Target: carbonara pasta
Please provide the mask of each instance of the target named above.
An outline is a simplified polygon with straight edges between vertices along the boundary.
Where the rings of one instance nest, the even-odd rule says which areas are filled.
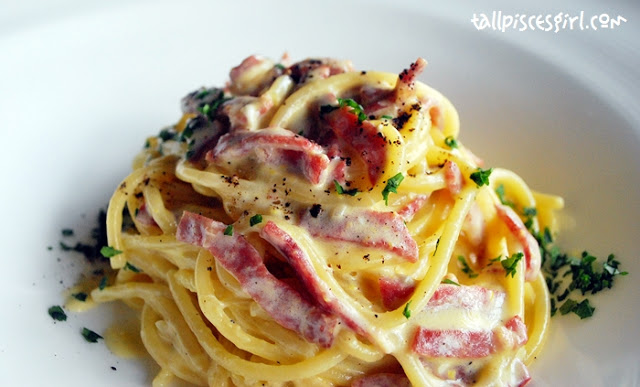
[[[96,302],[123,300],[140,313],[140,334],[145,348],[162,369],[153,382],[155,386],[167,385],[174,379],[207,386],[248,385],[288,386],[329,385],[378,386],[498,385],[521,386],[531,380],[527,368],[543,345],[549,318],[548,292],[540,270],[540,249],[530,230],[556,229],[554,212],[562,207],[562,199],[532,191],[520,177],[505,169],[489,168],[459,141],[459,119],[453,105],[437,91],[416,80],[427,63],[421,58],[399,74],[354,70],[350,62],[331,59],[309,59],[287,66],[253,55],[231,70],[229,83],[223,88],[200,88],[182,99],[182,118],[150,139],[134,161],[133,172],[120,183],[109,203],[107,226],[112,266],[118,272],[113,285],[91,291]]]

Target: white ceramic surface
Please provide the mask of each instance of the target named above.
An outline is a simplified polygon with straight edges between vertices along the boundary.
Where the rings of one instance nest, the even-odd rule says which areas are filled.
[[[74,0],[30,1],[0,5],[0,113],[2,185],[0,192],[3,278],[0,282],[0,385],[95,385],[146,385],[151,377],[146,363],[115,358],[102,344],[87,344],[78,333],[84,325],[103,332],[117,308],[105,308],[81,315],[71,314],[65,323],[54,323],[46,313],[48,306],[61,303],[63,291],[72,285],[81,268],[81,258],[57,249],[61,228],[72,227],[80,234],[87,234],[98,208],[103,207],[147,137],[178,118],[180,96],[202,85],[219,85],[227,80],[228,69],[250,54],[259,53],[276,58],[286,51],[296,60],[315,55],[351,58],[358,68],[398,72],[418,56],[426,57],[430,64],[421,78],[448,96],[459,110],[462,124],[461,140],[491,165],[507,167],[521,174],[533,188],[562,195],[577,227],[564,233],[562,245],[573,250],[587,249],[602,256],[614,251],[631,275],[620,279],[614,289],[593,298],[597,314],[587,322],[571,316],[555,317],[549,344],[531,369],[535,385],[640,386],[640,293],[636,277],[640,275],[637,244],[640,214],[640,92],[639,6],[630,0],[611,3],[535,1],[519,6],[499,0],[481,6],[468,1],[449,6],[418,1],[357,1],[275,2],[137,1],[91,2]],[[622,15],[629,21],[614,30],[549,32],[477,31],[470,21],[473,14],[495,12],[555,14],[559,12]]]

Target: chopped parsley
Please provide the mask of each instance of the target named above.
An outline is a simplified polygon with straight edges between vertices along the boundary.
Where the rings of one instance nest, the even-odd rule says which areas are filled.
[[[452,136],[447,136],[444,140],[445,145],[452,149],[458,148],[459,145],[457,140]]]
[[[224,235],[228,236],[232,236],[233,234],[233,225],[231,224],[227,226],[224,231]]]
[[[274,65],[274,67],[280,70],[285,70],[286,68],[283,64],[279,63],[278,63]]]
[[[368,118],[364,112],[364,108],[354,100],[350,98],[337,98],[338,106],[328,105],[322,105],[320,108],[320,114],[327,114],[339,108],[347,106],[351,108],[351,113],[355,114],[358,119],[358,123],[361,123]]]
[[[65,321],[67,320],[67,316],[63,309],[59,306],[55,305],[57,306],[53,306],[48,309],[48,313],[51,317],[52,318],[57,321]]]
[[[253,226],[262,222],[263,220],[262,215],[258,214],[256,214],[250,218],[250,226]]]
[[[86,341],[92,343],[96,343],[99,339],[103,339],[103,337],[95,332],[85,327],[84,326],[81,332],[82,335]]]
[[[513,208],[515,207],[515,203],[505,198],[505,188],[503,184],[499,184],[495,191],[500,201],[503,205],[506,205]]]
[[[517,252],[512,255],[512,256],[505,259],[501,261],[500,262],[502,266],[505,270],[506,272],[506,276],[509,276],[510,273],[513,279],[517,271],[517,265],[518,263],[523,257],[524,256],[522,252]]]
[[[354,100],[350,98],[345,99],[339,98],[338,97],[339,107],[349,106],[348,107],[352,108],[351,112],[357,115],[359,124],[360,123],[368,118],[364,112],[364,111],[363,107]]]
[[[478,275],[478,273],[475,273],[468,264],[463,256],[459,255],[461,256],[458,256],[458,261],[460,262],[461,266],[461,271],[469,276],[469,278],[476,278]]]
[[[565,253],[561,253],[559,248],[553,242],[553,238],[549,229],[545,228],[543,232],[530,231],[539,243],[542,260],[542,268],[550,294],[551,302],[551,315],[554,316],[559,309],[562,314],[573,312],[582,319],[590,317],[596,309],[589,304],[589,300],[585,299],[579,303],[569,298],[572,293],[579,292],[584,296],[588,293],[593,294],[612,287],[616,276],[626,276],[628,272],[619,270],[620,263],[613,254],[608,255],[606,261],[602,262],[600,271],[597,264],[598,259],[584,250],[579,258],[571,256]],[[564,301],[558,309],[556,305]]]
[[[341,195],[344,194],[352,196],[354,196],[359,192],[357,188],[355,188],[348,190],[344,189],[337,180],[334,180],[335,189],[337,193]]]
[[[116,249],[110,246],[103,246],[100,251],[103,257],[108,258],[118,255],[122,253],[122,251]]]
[[[78,300],[82,302],[85,302],[88,296],[86,293],[83,292],[80,292],[72,294],[72,298],[73,297]]]
[[[449,284],[457,286],[461,286],[460,284],[450,279],[446,278],[441,282],[444,284]]]
[[[129,270],[135,273],[137,273],[141,272],[141,270],[135,266],[128,262],[127,261],[124,267],[125,270]]]
[[[408,319],[411,317],[411,311],[409,308],[412,301],[410,301],[412,300],[408,301],[403,310],[403,316]]]
[[[475,182],[478,187],[480,187],[484,185],[489,185],[489,177],[492,171],[492,168],[487,169],[485,170],[481,168],[478,168],[476,172],[471,173],[470,178]]]
[[[579,303],[572,299],[567,299],[559,309],[558,309],[562,315],[564,315],[572,312],[579,316],[582,319],[587,318],[592,316],[595,308],[590,305],[588,299],[584,299],[583,301]]]
[[[402,174],[403,173],[399,173],[389,179],[388,180],[386,185],[382,192],[382,195],[385,202],[385,205],[388,205],[388,197],[389,193],[394,192],[392,193],[397,193],[397,189],[401,182],[403,181],[404,177]]]
[[[62,235],[65,237],[69,237],[74,235],[74,231],[71,229],[62,229]]]
[[[393,117],[388,115],[382,115],[381,118],[390,120],[394,118]]]
[[[104,290],[108,285],[108,280],[107,276],[103,276],[98,286],[99,290]]]

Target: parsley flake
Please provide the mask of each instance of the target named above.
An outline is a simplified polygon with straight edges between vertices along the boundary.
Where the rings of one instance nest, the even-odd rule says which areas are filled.
[[[84,337],[86,341],[92,343],[96,343],[99,339],[103,339],[103,337],[95,332],[85,327],[84,327],[81,332],[82,336]]]
[[[103,257],[108,258],[118,255],[122,253],[122,251],[116,249],[110,246],[103,246],[100,251]]]
[[[258,214],[256,214],[250,218],[250,226],[253,226],[262,222],[263,220],[262,215]]]
[[[99,290],[104,290],[108,285],[108,278],[105,276],[103,276],[98,286]]]
[[[88,296],[87,293],[81,292],[76,293],[72,294],[72,298],[73,297],[78,300],[82,302],[85,302]]]
[[[502,266],[505,270],[506,272],[506,276],[509,276],[510,273],[513,279],[514,275],[515,276],[517,269],[517,265],[518,263],[523,257],[524,256],[522,252],[517,252],[512,255],[512,256],[501,261],[500,262]]]
[[[274,67],[280,70],[285,70],[286,68],[283,64],[279,63],[278,63],[274,65]]]
[[[412,300],[408,301],[403,310],[403,316],[408,319],[411,317],[411,311],[409,308],[412,301],[410,301]]]
[[[337,180],[334,180],[335,189],[338,194],[343,195],[341,194],[346,194],[352,196],[354,196],[359,192],[357,188],[352,189],[348,190],[345,190],[340,184]]]
[[[66,237],[72,236],[74,235],[74,231],[71,229],[62,229],[62,235]]]
[[[135,266],[133,265],[128,262],[127,261],[124,267],[125,270],[129,270],[135,273],[139,273],[141,270]]]
[[[360,123],[368,118],[367,117],[364,111],[363,107],[354,100],[350,98],[345,99],[339,98],[337,98],[340,107],[348,106],[352,109],[351,112],[357,115],[359,124]]]
[[[469,276],[469,278],[476,278],[478,275],[478,273],[475,273],[468,264],[463,256],[459,255],[461,256],[458,256],[458,261],[460,262],[461,266],[461,271]]]
[[[452,136],[447,136],[444,140],[445,146],[446,144],[449,148],[454,149],[459,147],[459,144],[457,140]]]
[[[487,169],[485,170],[481,168],[478,168],[476,172],[471,173],[470,178],[475,182],[478,187],[480,187],[484,185],[489,185],[489,177],[492,171],[492,168]]]
[[[444,284],[449,284],[457,286],[461,286],[460,284],[450,279],[446,278],[441,282]]]
[[[515,203],[505,198],[505,188],[503,184],[499,184],[495,191],[500,201],[503,205],[506,205],[513,208],[515,207]]]
[[[67,320],[67,316],[63,309],[59,306],[55,305],[57,306],[53,306],[48,309],[48,313],[54,320],[59,321],[65,321]]]
[[[389,115],[382,115],[381,118],[390,120],[394,118],[393,117]]]
[[[233,225],[231,224],[227,226],[224,231],[224,235],[228,236],[232,236],[233,234]]]
[[[394,192],[392,193],[397,193],[397,189],[402,181],[403,181],[404,177],[402,174],[403,173],[399,173],[389,179],[388,180],[386,185],[382,192],[382,195],[385,202],[385,205],[388,205],[388,199],[389,193]]]

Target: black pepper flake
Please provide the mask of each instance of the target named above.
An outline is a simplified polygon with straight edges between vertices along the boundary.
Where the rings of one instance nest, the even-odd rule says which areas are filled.
[[[310,211],[310,215],[314,218],[317,218],[320,213],[322,210],[321,204],[315,204],[311,207]]]

